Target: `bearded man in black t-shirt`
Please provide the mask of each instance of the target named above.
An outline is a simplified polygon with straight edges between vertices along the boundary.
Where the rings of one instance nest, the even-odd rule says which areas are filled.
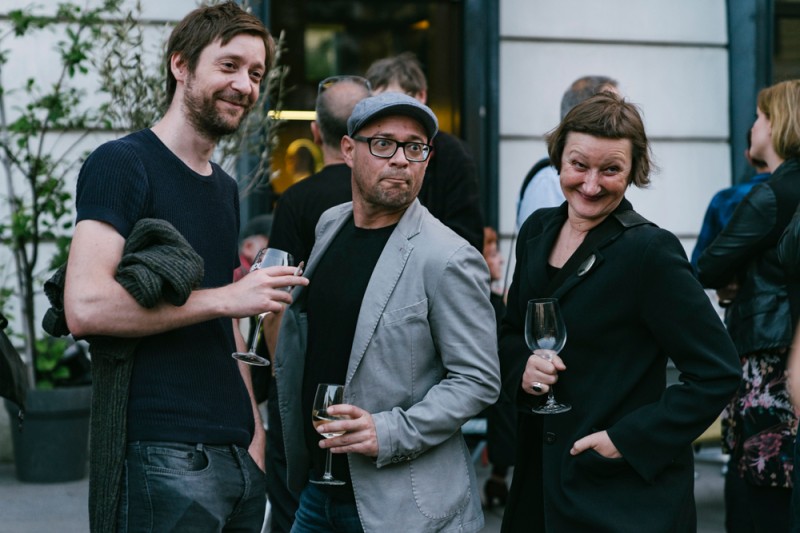
[[[235,181],[210,159],[219,137],[234,132],[255,103],[274,54],[274,42],[260,20],[231,2],[196,9],[179,22],[168,41],[166,56],[168,111],[155,126],[102,145],[87,160],[80,173],[76,197],[77,221],[67,268],[64,306],[68,327],[75,337],[109,336],[137,340],[130,378],[112,370],[114,387],[96,380],[92,411],[92,435],[119,428],[118,435],[92,442],[90,473],[90,521],[92,531],[133,530],[134,526],[167,531],[261,531],[265,509],[264,430],[253,398],[248,367],[232,358],[230,353],[247,349],[231,319],[278,310],[292,298],[278,288],[307,282],[285,266],[258,270],[232,285],[232,273],[238,265],[237,242],[239,223],[238,189]],[[205,276],[182,307],[163,302],[151,308],[142,307],[113,277],[134,224],[147,217],[168,221],[203,259]],[[109,408],[126,403],[127,420],[111,420]],[[113,468],[96,468],[100,460]]]

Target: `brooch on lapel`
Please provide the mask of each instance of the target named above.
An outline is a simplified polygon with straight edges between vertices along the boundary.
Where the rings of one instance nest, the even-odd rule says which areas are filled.
[[[579,277],[585,275],[594,265],[596,261],[596,257],[595,254],[591,254],[577,269],[577,274]]]

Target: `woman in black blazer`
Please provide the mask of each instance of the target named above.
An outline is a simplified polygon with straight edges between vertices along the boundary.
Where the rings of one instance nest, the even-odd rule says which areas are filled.
[[[740,478],[726,478],[726,521],[739,527],[746,521],[754,531],[788,531],[790,526],[790,499],[792,495],[793,449],[797,420],[786,389],[785,373],[787,357],[796,324],[797,308],[793,319],[792,301],[797,305],[800,294],[797,284],[790,284],[778,257],[777,244],[800,202],[800,80],[788,80],[764,89],[758,95],[756,120],[751,130],[751,156],[765,160],[772,173],[767,181],[755,187],[738,206],[729,223],[698,259],[698,276],[705,286],[719,288],[733,282],[738,283],[738,292],[726,312],[726,324],[741,358],[743,378],[740,390],[722,415],[723,442],[730,456],[729,475]],[[739,483],[744,491],[741,501],[730,496],[738,493],[729,489]]]
[[[650,159],[648,141],[637,108],[613,94],[599,94],[574,107],[548,139],[549,155],[559,174],[566,201],[561,207],[536,211],[522,227],[516,249],[517,262],[499,340],[505,391],[517,398],[519,419],[516,468],[503,523],[503,532],[690,532],[696,530],[692,441],[711,424],[736,390],[740,377],[738,361],[730,339],[696,278],[677,238],[640,217],[623,196],[630,183],[641,187],[649,183]],[[524,319],[529,298],[558,297],[567,328],[567,346],[550,362],[529,351],[524,340]],[[548,389],[557,382],[557,400],[573,405],[570,412],[552,415],[533,415],[529,406],[544,403]],[[666,389],[666,359],[671,358],[680,372],[680,383]]]

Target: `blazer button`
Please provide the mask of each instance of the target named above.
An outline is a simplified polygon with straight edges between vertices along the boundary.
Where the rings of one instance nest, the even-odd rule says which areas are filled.
[[[556,434],[552,432],[546,432],[545,435],[545,441],[547,444],[551,444],[555,443],[556,439]]]

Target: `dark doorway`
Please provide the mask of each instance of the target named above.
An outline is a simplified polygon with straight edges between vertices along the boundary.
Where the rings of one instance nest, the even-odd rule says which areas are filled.
[[[421,61],[428,80],[428,104],[439,117],[441,129],[463,138],[471,148],[477,163],[485,222],[497,226],[498,72],[498,6],[496,0],[365,0],[251,0],[254,12],[260,16],[276,37],[284,31],[286,51],[280,62],[290,68],[280,108],[284,110],[313,111],[318,83],[327,76],[349,74],[363,75],[374,60],[408,51],[413,52]],[[280,130],[278,147],[273,151],[273,169],[277,176],[286,171],[286,154],[311,137],[308,119],[286,121]],[[256,194],[246,202],[246,210],[253,214],[272,210],[275,195]],[[279,194],[286,183],[274,188]]]
[[[443,130],[460,135],[463,78],[462,37],[462,3],[448,0],[417,1],[373,0],[351,1],[341,0],[296,0],[292,2],[271,2],[269,20],[272,32],[277,35],[284,31],[286,50],[280,62],[290,68],[286,82],[287,90],[280,105],[286,110],[313,110],[319,82],[329,76],[346,74],[363,75],[373,60],[407,51],[413,52],[421,61],[428,80],[428,105],[436,112]],[[277,173],[285,169],[287,148],[298,139],[311,139],[308,120],[294,120],[286,122],[279,132],[280,143],[274,154],[273,167]]]

